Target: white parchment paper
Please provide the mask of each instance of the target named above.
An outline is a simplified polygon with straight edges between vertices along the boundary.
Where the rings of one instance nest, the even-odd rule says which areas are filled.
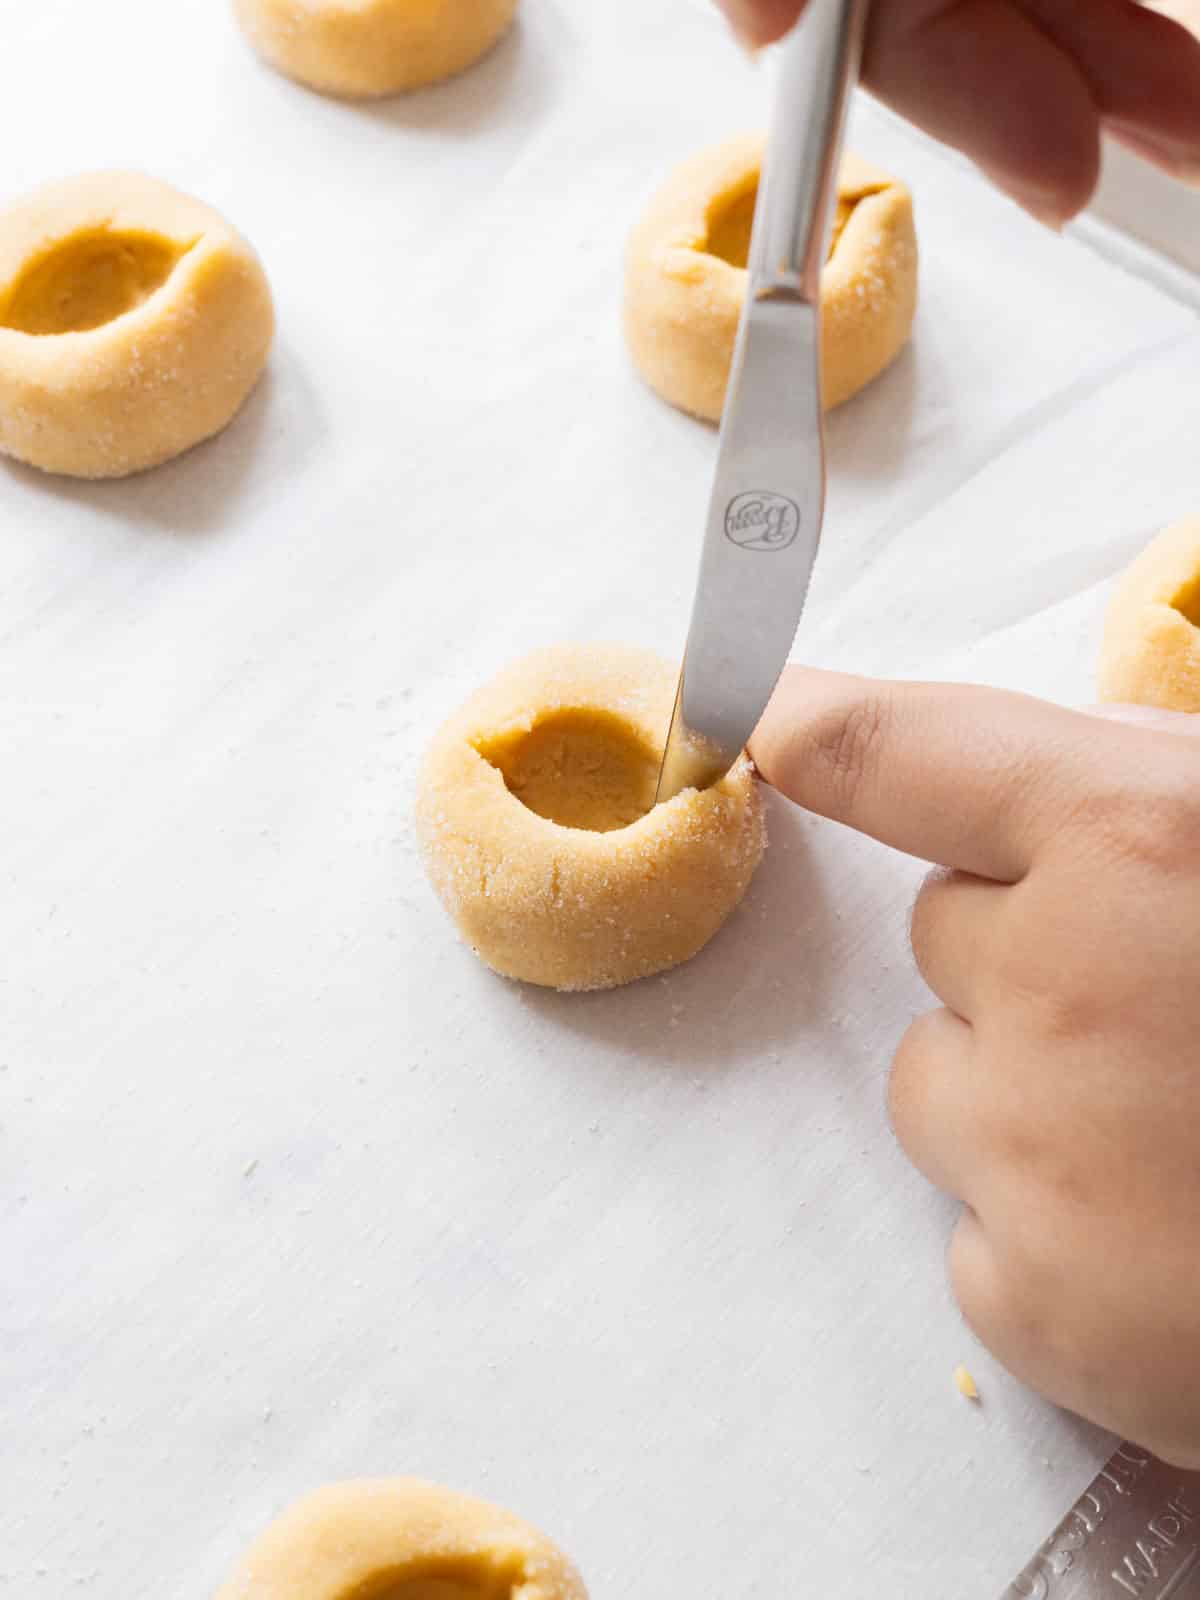
[[[339,106],[284,83],[249,56],[222,0],[40,0],[7,16],[0,62],[4,200],[47,176],[104,164],[144,166],[222,207],[260,247],[278,295],[281,335],[267,381],[221,440],[128,484],[85,486],[0,467],[0,1222],[6,1289],[0,1334],[0,1593],[205,1600],[250,1536],[291,1497],[330,1478],[415,1471],[512,1505],[562,1539],[600,1600],[991,1595],[1013,1574],[1092,1470],[1107,1442],[1025,1392],[972,1343],[947,1295],[941,1258],[955,1212],[905,1167],[884,1122],[885,1065],[908,1019],[929,1003],[905,953],[906,914],[921,868],[775,802],[770,854],[744,907],[710,949],[680,973],[606,996],[559,998],[496,981],[460,946],[420,876],[408,816],[421,746],[455,701],[518,652],[550,640],[605,637],[681,648],[716,437],[647,394],[627,367],[617,324],[622,237],[655,182],[683,154],[764,118],[766,78],[732,48],[707,6],[680,0],[526,0],[520,27],[478,71],[448,86],[381,107]],[[827,538],[796,658],[883,673],[957,675],[1087,701],[1106,585],[1153,530],[1198,505],[1193,398],[1200,334],[1194,312],[1075,240],[1045,234],[956,163],[866,102],[855,112],[854,145],[913,184],[923,253],[922,304],[912,347],[881,382],[833,418]],[[959,1399],[950,1373],[964,1359],[978,1377],[983,1407]]]

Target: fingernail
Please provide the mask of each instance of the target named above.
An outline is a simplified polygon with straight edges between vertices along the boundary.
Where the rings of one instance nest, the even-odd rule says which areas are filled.
[[[1042,227],[1061,237],[1064,231],[1065,224],[1057,213],[1042,209],[1035,205],[1025,202],[1021,202],[1023,207]]]
[[[1061,234],[1069,218],[1064,213],[1061,197],[1057,192],[1028,185],[1009,185],[1009,192],[1019,205],[1042,226],[1057,234]]]
[[[1064,216],[1060,198],[1057,193],[1016,181],[1008,174],[982,165],[981,169],[990,180],[1039,223],[1054,233],[1061,234],[1067,220]]]
[[[756,56],[762,45],[758,30],[758,15],[753,5],[746,0],[718,0],[740,45],[752,57]]]
[[[1063,233],[1065,222],[1057,205],[1043,193],[1025,192],[1010,190],[1011,195],[1021,207],[1040,224],[1050,231],[1058,235]]]

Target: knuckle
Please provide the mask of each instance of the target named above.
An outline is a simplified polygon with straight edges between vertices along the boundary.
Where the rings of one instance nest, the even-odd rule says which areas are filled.
[[[950,869],[936,867],[927,874],[914,900],[909,917],[909,941],[919,970],[925,971],[929,954],[941,924],[945,891],[960,875]]]
[[[922,1085],[931,1047],[931,1038],[939,1023],[940,1013],[930,1011],[915,1019],[906,1030],[894,1052],[887,1080],[887,1109],[892,1128],[902,1146],[906,1146],[906,1133],[918,1111],[922,1096]]]
[[[837,808],[843,814],[853,812],[864,784],[871,780],[877,768],[879,753],[887,732],[890,716],[886,700],[878,694],[869,694],[849,708],[829,717],[817,725],[812,734],[811,757],[822,769]]]
[[[1174,762],[1170,770],[1144,772],[1136,784],[1123,783],[1113,789],[1100,789],[1079,802],[1072,818],[1093,852],[1108,861],[1154,870],[1176,870],[1189,864],[1200,864],[1200,791],[1194,770],[1181,770]]]
[[[1064,932],[1051,959],[1032,932],[1027,940],[1014,939],[1000,948],[995,958],[993,975],[997,994],[1002,996],[1009,1016],[1019,1020],[1019,1030],[1010,1036],[1010,1049],[1037,1051],[1051,1045],[1076,1043],[1090,1038],[1097,1030],[1108,1009],[1108,997],[1097,983],[1092,943],[1072,928],[1075,945]]]
[[[1094,978],[1060,969],[1054,983],[1043,986],[1035,993],[1027,992],[1026,998],[1035,1019],[1036,1036],[1044,1043],[1066,1046],[1079,1044],[1094,1036],[1102,1026],[1104,1010],[1097,996]]]
[[[977,1215],[968,1211],[960,1220],[951,1236],[947,1264],[951,1292],[968,1327],[991,1352],[1014,1371],[1028,1376],[1046,1369],[1046,1348],[1051,1336],[1051,1310],[1055,1300],[1039,1283],[1028,1278],[1006,1249],[987,1235]]]
[[[998,1282],[995,1264],[983,1238],[980,1223],[972,1213],[965,1213],[954,1228],[947,1253],[947,1270],[952,1294],[967,1324],[986,1345],[991,1343],[990,1336],[1005,1297]]]

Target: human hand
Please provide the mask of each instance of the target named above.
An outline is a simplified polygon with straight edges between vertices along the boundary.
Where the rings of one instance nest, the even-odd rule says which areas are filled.
[[[863,81],[876,96],[939,139],[965,152],[995,181],[1042,221],[1058,226],[1086,205],[1098,179],[1100,126],[1166,170],[1200,182],[1200,43],[1180,24],[1131,0],[876,0],[870,15],[863,62]],[[798,18],[805,0],[718,0],[746,42],[759,46],[782,36]]]
[[[918,1019],[898,1046],[890,1082],[890,1114],[903,1149],[933,1182],[966,1203],[949,1249],[952,1286],[969,1325],[1011,1372],[1047,1397],[1181,1465],[1200,1467],[1200,744],[1200,719],[1157,714],[1126,722],[1074,712],[1001,691],[948,685],[889,684],[790,668],[749,748],[764,778],[799,804],[944,868],[927,879],[914,908],[912,938],[918,968],[944,1007]]]

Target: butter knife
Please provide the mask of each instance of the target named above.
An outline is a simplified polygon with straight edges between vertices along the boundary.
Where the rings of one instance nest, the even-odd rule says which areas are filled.
[[[749,278],[725,403],[715,476],[686,651],[659,780],[657,801],[669,799],[686,787],[706,788],[732,767],[757,724],[787,661],[805,601],[819,544],[825,492],[824,438],[820,392],[820,279],[827,251],[842,134],[851,87],[857,76],[867,0],[810,0],[802,19],[783,45],[770,136],[757,202],[748,266]]]

